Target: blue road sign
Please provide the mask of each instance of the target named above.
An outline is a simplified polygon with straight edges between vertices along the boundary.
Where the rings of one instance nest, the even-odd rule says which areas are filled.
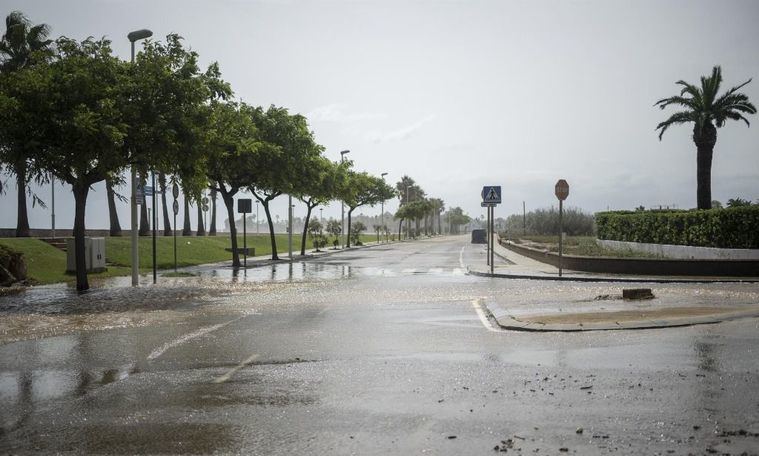
[[[149,186],[147,185],[145,186],[144,187],[144,196],[152,196],[153,194],[153,186]]]
[[[501,204],[501,186],[484,186],[481,194],[483,203],[496,204]]]

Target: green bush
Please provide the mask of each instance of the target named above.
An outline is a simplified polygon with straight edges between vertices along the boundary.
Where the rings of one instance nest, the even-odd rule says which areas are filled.
[[[600,212],[595,214],[598,239],[648,243],[727,248],[759,248],[759,206],[744,206],[735,208],[702,210],[681,210],[627,211]]]
[[[539,209],[526,213],[526,230],[527,234],[536,235],[550,235],[559,233],[559,212],[557,208],[553,207],[546,209]],[[583,212],[581,209],[572,207],[565,207],[563,211],[563,231],[571,236],[590,235],[594,234],[594,219],[593,215]],[[514,236],[522,234],[524,221],[522,214],[515,214],[510,216],[506,220],[506,232]]]

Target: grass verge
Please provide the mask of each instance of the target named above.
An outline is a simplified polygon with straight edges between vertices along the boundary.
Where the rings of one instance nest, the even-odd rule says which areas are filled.
[[[32,238],[0,238],[0,244],[16,251],[22,252],[26,261],[29,279],[32,284],[45,284],[75,281],[75,275],[66,273],[66,253],[40,240]],[[179,267],[226,261],[231,260],[231,252],[224,250],[231,246],[229,235],[224,232],[214,237],[191,237],[177,236],[177,263]],[[131,275],[131,250],[130,237],[106,237],[106,253],[107,271],[100,273],[92,273],[88,276],[92,279]],[[159,236],[156,240],[156,260],[158,269],[174,269],[173,237]],[[144,272],[152,270],[152,239],[148,237],[140,237],[138,244],[140,270]],[[272,254],[269,234],[252,235],[248,234],[247,239],[248,248],[255,248],[255,256]],[[280,254],[288,251],[287,235],[276,235],[277,249]],[[293,249],[295,254],[300,254],[300,236],[293,236]],[[376,241],[376,235],[361,235],[362,242]],[[241,249],[243,244],[242,236],[238,236],[238,242]],[[307,243],[307,250],[313,250],[310,239]]]
[[[629,250],[614,250],[602,247],[597,244],[595,236],[567,236],[563,243],[563,253],[569,255],[597,257],[636,258],[660,258],[655,255]],[[558,236],[538,235],[528,235],[526,236],[521,236],[511,241],[530,247],[546,249],[552,252],[558,252]]]

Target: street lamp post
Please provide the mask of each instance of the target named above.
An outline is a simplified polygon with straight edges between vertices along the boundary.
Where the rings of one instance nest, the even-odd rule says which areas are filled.
[[[136,186],[137,177],[135,163],[132,163],[131,170],[131,262],[132,286],[137,286],[139,277],[138,250],[138,218]],[[127,37],[131,45],[131,63],[134,64],[135,56],[135,41],[148,38],[152,36],[152,31],[145,29],[140,29],[129,33]]]
[[[259,214],[258,210],[259,206],[259,202],[260,201],[256,200],[256,221],[257,227],[256,225],[256,230],[257,236],[259,233]]]
[[[323,226],[323,208],[320,208],[320,222]]]
[[[408,240],[408,239],[410,235],[410,221],[408,217],[407,218],[407,222],[406,226],[407,230],[406,229],[407,233],[406,239]],[[406,188],[406,204],[409,204],[409,191],[410,185],[407,185]]]
[[[344,249],[345,243],[345,220],[344,201],[341,201],[341,230],[342,246]],[[344,150],[340,152],[341,158],[341,164],[344,160],[344,156],[351,152],[348,150]]]
[[[381,202],[381,229],[385,231],[385,240],[387,243],[387,230],[385,230],[384,219],[384,198]],[[388,173],[386,172],[385,173],[381,173],[381,176],[384,182],[385,177]]]

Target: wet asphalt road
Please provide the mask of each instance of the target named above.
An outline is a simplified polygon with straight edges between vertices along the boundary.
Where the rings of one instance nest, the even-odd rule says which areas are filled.
[[[163,280],[161,286],[132,289],[115,282],[80,298],[63,287],[43,287],[15,296],[0,298],[2,341],[0,347],[0,453],[75,453],[403,454],[554,454],[759,454],[759,320],[748,319],[703,326],[650,330],[543,334],[494,331],[485,327],[472,304],[480,299],[524,312],[559,303],[569,309],[588,307],[587,299],[620,289],[613,284],[564,283],[480,278],[465,275],[461,263],[485,260],[480,246],[472,246],[462,237],[353,250],[314,261],[257,268],[234,277],[229,270],[207,272],[199,279]],[[714,303],[757,299],[758,285],[654,285],[655,293],[667,294],[684,303],[701,300]]]

